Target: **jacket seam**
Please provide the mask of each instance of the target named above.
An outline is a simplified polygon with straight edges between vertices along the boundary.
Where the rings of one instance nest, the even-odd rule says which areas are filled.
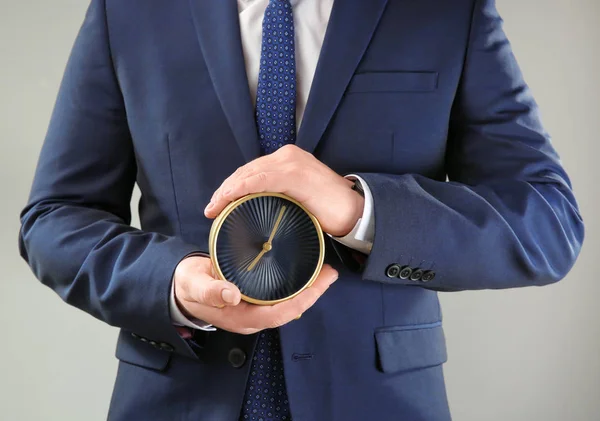
[[[169,172],[170,176],[173,195],[174,206],[177,220],[177,227],[176,231],[177,231],[180,237],[183,237],[182,232],[182,227],[179,208],[177,196],[174,179],[172,160],[171,148],[170,143],[170,137],[167,133],[167,148],[168,156]]]

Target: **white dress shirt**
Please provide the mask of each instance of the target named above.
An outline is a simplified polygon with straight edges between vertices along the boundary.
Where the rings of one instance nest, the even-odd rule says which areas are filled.
[[[290,0],[294,15],[297,93],[296,104],[296,111],[297,131],[301,124],[332,9],[334,0]],[[262,20],[270,0],[238,0],[238,6],[242,45],[251,97],[255,104],[260,65],[262,38]],[[373,198],[368,186],[361,178],[350,174],[347,178],[355,180],[360,183],[365,199],[363,214],[352,231],[344,237],[331,237],[349,247],[367,254],[370,253],[374,235]],[[171,291],[170,307],[172,320],[174,324],[205,330],[216,330],[212,326],[200,320],[189,320],[180,311],[175,301],[174,287]]]

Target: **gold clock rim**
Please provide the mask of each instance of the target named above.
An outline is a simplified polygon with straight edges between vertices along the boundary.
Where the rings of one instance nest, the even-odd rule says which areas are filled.
[[[216,247],[216,243],[221,227],[228,216],[241,204],[258,197],[278,197],[293,203],[302,209],[310,218],[316,229],[319,241],[319,258],[315,270],[307,283],[299,290],[290,296],[275,300],[261,300],[247,296],[242,293],[242,300],[257,305],[273,305],[290,300],[308,288],[314,283],[320,272],[324,263],[325,247],[325,238],[320,224],[316,217],[303,205],[296,200],[282,193],[275,193],[264,192],[260,193],[255,193],[244,196],[230,203],[224,209],[215,219],[212,224],[209,236],[209,253],[212,264],[218,278],[222,280],[226,280],[224,275],[218,263]]]

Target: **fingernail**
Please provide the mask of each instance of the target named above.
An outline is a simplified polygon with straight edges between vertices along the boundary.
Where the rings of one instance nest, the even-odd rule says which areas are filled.
[[[336,275],[331,278],[329,282],[329,284],[330,284],[334,283],[338,278],[340,276],[336,274]]]
[[[205,210],[206,211],[210,210],[214,205],[211,201],[206,207]]]
[[[226,303],[231,304],[234,302],[234,295],[232,291],[228,289],[224,289],[222,292],[222,298]]]

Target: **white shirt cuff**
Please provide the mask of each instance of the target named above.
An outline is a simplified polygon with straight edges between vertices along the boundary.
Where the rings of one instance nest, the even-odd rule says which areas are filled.
[[[216,331],[216,328],[212,325],[201,320],[197,319],[189,319],[182,313],[177,304],[175,298],[175,294],[174,283],[172,283],[169,303],[171,320],[173,325],[180,326],[185,326],[194,329],[202,330],[207,331]]]
[[[364,254],[370,254],[373,243],[375,229],[373,197],[369,187],[365,181],[360,177],[354,174],[350,174],[344,178],[357,181],[359,184],[364,194],[364,206],[363,213],[350,233],[343,237],[329,236],[334,240]]]

